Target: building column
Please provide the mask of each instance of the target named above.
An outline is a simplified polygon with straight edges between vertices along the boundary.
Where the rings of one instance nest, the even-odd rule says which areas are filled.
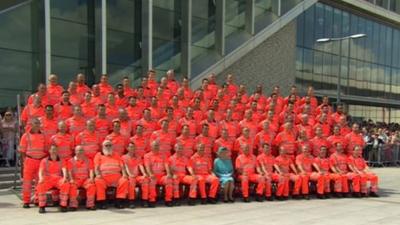
[[[107,23],[107,4],[106,0],[101,0],[101,74],[107,74]]]
[[[248,33],[252,35],[254,35],[255,31],[255,0],[246,0],[245,18],[245,28]]]
[[[141,46],[142,50],[142,67],[144,72],[145,72],[153,67],[152,58],[152,54],[153,48],[152,44],[153,28],[153,0],[143,0],[142,3],[142,42]]]
[[[45,34],[45,82],[48,83],[48,79],[50,74],[51,74],[51,34],[50,7],[50,0],[45,0],[44,3],[44,13],[45,17],[44,18],[45,24],[44,28]]]
[[[182,1],[182,29],[181,56],[181,60],[182,74],[190,79],[191,77],[191,53],[192,31],[192,0],[184,0],[186,1]]]
[[[215,38],[215,45],[217,53],[222,56],[225,55],[225,25],[224,27],[225,19],[225,15],[226,7],[225,0],[220,0],[216,1],[216,19]]]

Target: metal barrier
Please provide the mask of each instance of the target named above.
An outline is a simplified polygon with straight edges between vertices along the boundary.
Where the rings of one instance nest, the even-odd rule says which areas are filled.
[[[20,140],[21,132],[21,116],[20,118],[21,112],[21,99],[19,93],[17,96],[17,118],[16,145],[15,165],[14,178],[14,183],[13,188],[14,190],[17,189],[17,180],[21,178],[22,180],[22,167],[21,170],[21,176],[18,176],[19,169],[23,162],[20,162],[19,144]]]
[[[400,166],[400,144],[383,144],[381,145],[380,145],[376,148],[371,148],[364,149],[369,152],[368,153],[368,164],[373,167],[379,167],[396,166]]]

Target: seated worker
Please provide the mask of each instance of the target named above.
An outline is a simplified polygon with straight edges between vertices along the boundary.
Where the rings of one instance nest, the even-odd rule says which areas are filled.
[[[106,200],[106,189],[109,187],[116,187],[116,197],[115,208],[123,208],[122,202],[126,198],[128,190],[128,181],[125,169],[122,161],[119,156],[113,154],[113,146],[111,141],[105,140],[102,144],[102,153],[97,154],[94,159],[94,169],[96,177],[95,179],[96,191],[96,200],[100,209],[106,209],[107,207],[105,200]]]
[[[348,159],[348,164],[351,171],[359,175],[360,176],[361,194],[364,197],[368,196],[367,182],[370,181],[370,189],[369,196],[374,197],[379,197],[377,193],[378,189],[378,176],[370,170],[365,161],[362,157],[362,151],[361,146],[357,145],[354,148],[353,152],[353,156],[349,156]]]
[[[39,213],[45,213],[46,200],[47,200],[46,192],[53,188],[58,189],[60,194],[60,208],[61,212],[66,212],[67,210],[68,196],[70,185],[68,181],[67,170],[66,171],[65,161],[62,161],[58,156],[57,151],[57,147],[54,145],[52,145],[49,150],[49,156],[41,160],[39,168],[39,180],[37,190],[39,201]]]
[[[77,202],[78,190],[80,188],[84,188],[86,191],[86,208],[90,210],[95,210],[95,198],[96,188],[94,180],[94,167],[93,163],[90,159],[86,158],[85,153],[84,147],[79,145],[75,147],[75,156],[67,161],[68,175],[70,184],[69,201],[69,207],[71,211],[75,211],[78,207],[78,200]]]

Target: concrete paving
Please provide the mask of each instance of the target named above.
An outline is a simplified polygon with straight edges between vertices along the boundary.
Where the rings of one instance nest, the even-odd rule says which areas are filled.
[[[342,225],[380,225],[400,224],[400,168],[380,168],[374,170],[380,177],[380,198],[342,199],[319,200],[315,199],[309,201],[303,200],[296,201],[292,200],[284,202],[259,202],[245,203],[237,202],[233,204],[199,205],[194,207],[184,206],[171,208],[161,207],[150,209],[143,208],[118,210],[114,209],[91,211],[83,210],[75,212],[59,213],[56,208],[49,207],[46,214],[39,214],[36,207],[29,209],[22,209],[20,199],[10,191],[0,192],[0,225],[35,225],[39,224],[44,225],[49,224],[54,225],[73,224],[77,225],[130,224],[152,224],[195,225],[199,224],[226,225],[242,224],[251,225],[264,224],[273,225],[292,225],[296,224],[303,225],[323,224]]]

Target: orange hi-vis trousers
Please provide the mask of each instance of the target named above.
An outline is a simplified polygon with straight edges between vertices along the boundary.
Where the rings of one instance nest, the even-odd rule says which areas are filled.
[[[39,201],[39,207],[45,207],[47,198],[46,197],[46,192],[53,188],[57,188],[59,190],[60,196],[60,206],[66,207],[68,203],[68,197],[70,186],[71,185],[67,182],[63,183],[63,178],[61,177],[55,177],[47,176],[49,177],[45,177],[43,182],[38,184],[37,186],[37,190]]]
[[[309,194],[309,182],[312,181],[316,182],[317,189],[317,193],[319,194],[323,194],[324,192],[324,177],[320,175],[321,174],[314,172],[310,172],[312,173],[308,173],[300,175],[302,182],[301,193],[304,194]]]
[[[137,184],[140,184],[141,190],[141,199],[146,200],[148,200],[149,196],[149,187],[150,179],[147,177],[141,176],[137,176],[135,177],[129,177],[128,181],[129,181],[128,195],[128,199],[131,200],[135,200],[136,198],[136,188]]]
[[[285,186],[283,194],[284,198],[285,197],[289,196],[290,188],[290,181],[293,182],[294,186],[293,185],[292,195],[296,195],[300,194],[301,184],[302,186],[302,181],[300,176],[292,173],[287,173],[282,175],[285,177]]]
[[[192,198],[196,198],[197,196],[197,185],[198,181],[193,176],[185,175],[183,176],[178,176],[174,179],[173,180],[173,197],[176,199],[180,198],[180,184],[190,185],[189,192],[189,197]]]
[[[341,176],[337,174],[333,173],[326,173],[321,175],[324,179],[324,193],[330,193],[331,191],[331,181],[335,182],[333,183],[335,184],[340,182]],[[341,185],[337,186],[336,184],[335,186],[335,192],[341,192]]]
[[[84,188],[86,192],[86,207],[93,207],[95,202],[96,187],[95,183],[90,181],[90,179],[83,179],[81,180],[74,180],[74,183],[70,183],[69,202],[69,207],[73,208],[77,208],[78,207],[78,203],[77,199],[78,195],[78,189],[80,188]]]
[[[286,178],[283,176],[276,173],[271,173],[264,176],[265,178],[265,196],[267,197],[271,197],[272,193],[272,182],[276,182],[277,184],[276,196],[283,196],[285,188],[285,183],[288,183],[287,178]]]
[[[173,182],[172,178],[168,178],[166,175],[155,175],[155,177],[150,179],[149,190],[149,201],[151,202],[155,202],[157,198],[157,194],[156,187],[158,185],[162,185],[164,186],[165,196],[165,201],[172,201],[173,193]]]
[[[360,177],[358,174],[350,172],[343,174],[337,174],[341,177],[335,181],[335,190],[336,192],[349,193],[349,185],[348,180],[351,180],[352,182],[353,192],[360,192]]]
[[[212,175],[197,175],[198,181],[198,186],[201,198],[203,198],[203,199],[207,198],[206,188],[206,184],[210,184],[209,197],[211,198],[215,198],[218,190],[219,184],[219,180],[216,176]]]
[[[241,175],[238,177],[241,182],[242,194],[243,197],[247,198],[249,195],[249,183],[257,183],[256,192],[258,195],[262,195],[264,191],[265,187],[265,179],[263,176],[253,173],[254,174]]]
[[[107,187],[116,187],[116,198],[119,199],[125,199],[127,195],[128,191],[128,179],[127,179],[123,177],[119,174],[111,174],[107,175],[103,175],[101,178],[97,177],[95,178],[96,192],[96,200],[98,201],[102,201],[106,199],[106,191]]]
[[[371,192],[375,192],[375,194],[378,190],[378,178],[375,174],[371,173],[363,173],[365,174],[360,174],[360,181],[361,189],[361,193],[368,193],[367,184],[368,181],[370,181],[370,186]]]
[[[33,180],[38,181],[38,176],[41,159],[34,159],[26,157],[24,161],[23,168],[23,173],[22,194],[22,199],[24,204],[29,204],[31,200],[32,186]]]

